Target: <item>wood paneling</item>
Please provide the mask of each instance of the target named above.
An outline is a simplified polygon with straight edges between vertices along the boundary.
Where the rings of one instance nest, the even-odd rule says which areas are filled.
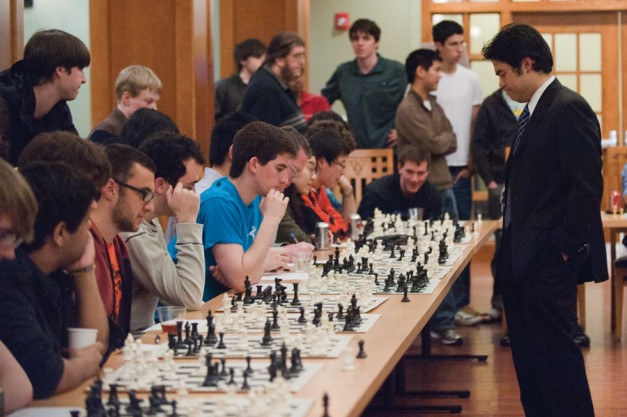
[[[164,86],[158,106],[160,110],[175,120],[181,132],[194,138],[200,143],[204,154],[208,154],[213,108],[213,84],[210,80],[211,70],[210,13],[209,0],[184,0],[155,2],[151,0],[92,0],[90,4],[92,67],[92,124],[96,124],[107,116],[116,104],[113,90],[115,79],[120,70],[129,65],[138,64],[150,67],[160,77]]]
[[[0,2],[0,70],[8,68],[15,62],[22,58],[24,43],[23,18],[23,0],[4,0]]]
[[[309,0],[220,0],[220,69],[221,79],[235,73],[236,69],[232,54],[235,44],[249,38],[256,38],[268,44],[274,34],[284,31],[298,32],[307,44],[309,5]]]

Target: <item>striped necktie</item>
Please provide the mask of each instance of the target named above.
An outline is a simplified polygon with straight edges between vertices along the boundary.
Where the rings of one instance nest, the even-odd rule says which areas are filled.
[[[528,106],[525,107],[518,121],[518,126],[515,139],[514,140],[512,148],[512,155],[515,154],[520,144],[522,135],[529,120],[530,116]],[[506,201],[504,217],[504,229],[508,228],[511,222],[511,192],[512,182],[510,177],[506,189]]]

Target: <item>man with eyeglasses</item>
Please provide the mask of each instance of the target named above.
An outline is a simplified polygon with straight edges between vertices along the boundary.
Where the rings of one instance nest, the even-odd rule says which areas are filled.
[[[316,178],[313,182],[311,193],[302,196],[306,212],[304,217],[306,223],[300,226],[305,232],[310,234],[315,232],[315,223],[322,221],[328,223],[331,232],[341,237],[347,234],[351,214],[356,213],[357,209],[352,187],[346,182],[348,186],[341,185],[342,196],[343,196],[339,211],[334,208],[327,195],[326,188],[332,189],[339,184],[345,170],[348,156],[355,148],[355,141],[350,133],[343,135],[338,123],[333,121],[321,121],[313,124],[308,131],[306,135],[313,153],[316,159]]]
[[[202,242],[203,225],[196,223],[200,201],[199,195],[194,192],[194,187],[200,176],[204,159],[197,143],[188,137],[176,133],[164,132],[152,136],[148,141],[143,142],[139,149],[155,162],[156,169],[154,187],[154,211],[147,213],[137,232],[122,232],[130,256],[133,279],[133,290],[131,310],[131,330],[134,334],[154,325],[154,313],[159,300],[171,305],[183,306],[191,310],[199,310],[202,304],[202,297],[205,281],[205,260]],[[176,218],[177,252],[176,264],[168,254],[163,230],[159,222],[160,216]]]
[[[277,34],[272,38],[267,51],[265,64],[255,72],[252,78],[244,96],[241,110],[264,122],[277,126],[292,126],[301,132],[305,132],[306,126],[305,118],[296,101],[295,94],[289,87],[289,83],[303,74],[305,65],[305,43],[298,34],[287,32]]]
[[[101,297],[111,324],[111,344],[115,347],[121,346],[130,330],[132,287],[132,272],[129,257],[125,244],[119,232],[136,232],[146,217],[150,216],[154,209],[155,166],[152,160],[142,152],[128,145],[115,144],[107,146],[106,151],[111,167],[111,177],[102,189],[98,206],[92,213],[91,218],[93,222],[91,230],[96,248],[96,274]]]

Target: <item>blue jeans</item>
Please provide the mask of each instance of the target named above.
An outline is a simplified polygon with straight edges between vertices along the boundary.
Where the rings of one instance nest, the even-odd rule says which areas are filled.
[[[460,220],[469,220],[471,215],[472,207],[472,195],[471,178],[461,178],[457,183],[454,184],[453,189],[457,205],[457,209]],[[456,310],[459,310],[470,304],[470,262],[467,267],[463,270],[458,279],[452,287],[452,291],[455,292]],[[464,167],[449,167],[449,170],[454,180],[457,175]]]
[[[454,319],[457,308],[455,287],[459,281],[458,279],[446,296],[428,323],[433,330],[441,330],[450,329],[455,328]],[[442,199],[442,214],[448,213],[452,219],[458,219],[456,200],[453,189],[446,189],[440,191]]]

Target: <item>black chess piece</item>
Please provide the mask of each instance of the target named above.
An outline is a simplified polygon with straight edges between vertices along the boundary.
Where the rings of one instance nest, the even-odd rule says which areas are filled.
[[[322,416],[323,417],[330,417],[330,415],[328,411],[329,407],[329,397],[327,393],[325,392],[323,396],[323,404],[324,412]]]
[[[243,301],[245,305],[248,305],[253,303],[252,292],[252,288],[250,280],[248,276],[249,275],[246,275],[244,283],[244,287],[245,289]]]
[[[364,349],[365,340],[359,340],[358,343],[359,349],[358,353],[356,357],[358,359],[363,359],[367,357],[367,355]]]
[[[411,301],[409,297],[408,296],[408,288],[406,284],[403,289],[403,293],[404,295],[401,301],[402,302],[409,302]]]
[[[188,320],[185,324],[184,331],[185,329],[185,338],[183,341],[184,345],[187,346],[191,340],[190,333],[191,335],[191,328],[190,323]]]
[[[261,343],[262,346],[270,346],[273,339],[272,340],[271,331],[271,323],[269,319],[267,319],[264,328],[264,334]]]
[[[184,349],[186,346],[183,340],[183,335],[182,337],[183,331],[183,326],[184,322],[182,321],[176,321],[177,331],[177,339],[176,337],[177,344],[176,348],[179,349]]]
[[[207,316],[206,315],[207,327],[208,330],[206,338],[204,339],[204,343],[205,345],[209,345],[211,346],[216,344],[217,340],[217,338],[215,334],[215,324],[213,324],[214,316],[213,318],[212,312],[213,311],[209,310]]]
[[[194,322],[192,323],[191,324],[192,328],[191,333],[191,337],[194,341],[198,339],[199,337],[198,327],[199,323],[198,322]]]
[[[292,375],[298,375],[303,369],[303,367],[300,355],[300,350],[297,348],[293,348],[291,352],[291,363],[290,370],[289,370]]]
[[[119,409],[120,403],[120,402],[117,390],[118,385],[116,384],[109,384],[109,398],[107,402],[107,405]]]
[[[291,303],[292,306],[300,306],[301,304],[301,303],[298,296],[298,291],[299,283],[295,282],[294,284],[293,282],[293,290],[294,294],[293,299]]]
[[[306,318],[305,317],[305,308],[303,307],[299,307],[300,315],[298,319],[298,323],[301,324],[306,324],[307,322]]]
[[[232,366],[230,369],[229,367],[229,372],[230,378],[227,384],[228,385],[236,385],[235,378],[235,370]]]
[[[272,312],[272,318],[273,316],[272,325],[272,330],[279,330],[280,328],[280,326],[278,322],[278,311],[276,307],[275,307]]]
[[[225,349],[227,348],[224,342],[224,332],[219,332],[219,342],[217,346],[217,349]]]
[[[244,372],[248,375],[250,376],[251,375],[255,372],[254,371],[251,366],[251,356],[249,355],[247,356],[246,357],[246,361],[247,365]]]
[[[346,315],[345,316],[345,323],[343,329],[344,332],[350,332],[354,331],[352,320],[353,320],[353,313],[351,308],[349,308]]]
[[[137,398],[137,394],[135,390],[130,390],[128,393],[129,403],[126,407],[126,411],[131,414],[132,417],[139,416],[143,416],[143,411],[141,405],[142,400]]]
[[[243,373],[243,378],[244,380],[241,389],[245,391],[246,391],[250,390],[250,386],[248,382],[248,375],[244,370]]]
[[[262,291],[263,285],[256,285],[257,290],[255,298],[255,300],[262,300],[263,298]]]
[[[202,386],[209,387],[217,387],[220,378],[217,372],[217,369],[213,366],[212,361],[212,353],[207,353],[205,357],[205,362],[207,369],[207,373],[204,381]]]
[[[178,413],[177,412],[177,402],[176,400],[172,400],[171,405],[172,409],[172,413],[167,416],[169,417],[179,417]]]

